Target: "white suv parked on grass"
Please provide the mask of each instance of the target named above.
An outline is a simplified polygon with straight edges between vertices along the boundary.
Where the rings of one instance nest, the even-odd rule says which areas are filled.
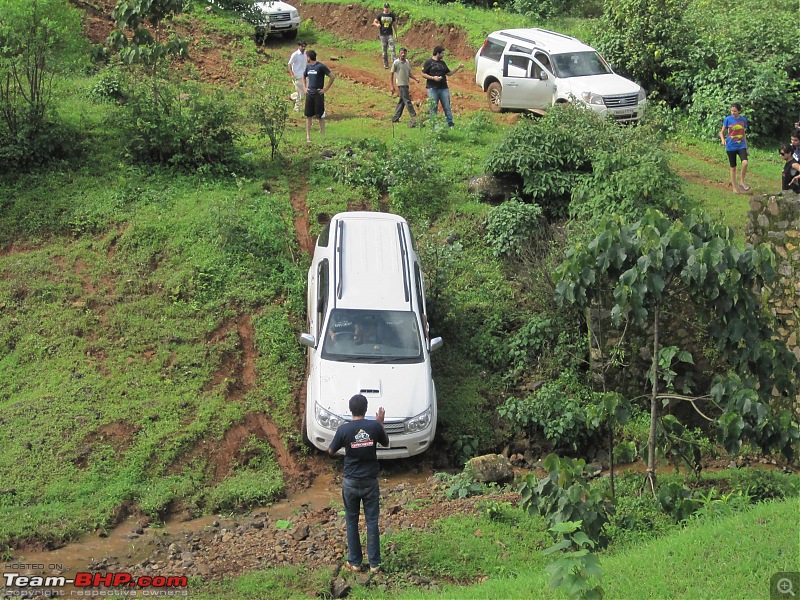
[[[429,339],[423,275],[407,222],[400,216],[375,212],[348,212],[337,214],[318,238],[309,272],[307,293],[308,333],[300,333],[300,342],[308,348],[307,396],[302,428],[303,439],[321,450],[327,450],[338,426],[351,417],[347,403],[354,394],[363,394],[369,401],[368,418],[372,418],[380,405],[386,410],[384,426],[390,441],[390,448],[378,447],[378,457],[382,459],[407,457],[422,453],[430,447],[435,435],[438,415],[436,391],[431,372],[430,353],[442,345],[442,338]]]
[[[619,122],[635,122],[642,116],[646,102],[646,93],[639,85],[615,73],[602,57],[591,47],[572,37],[541,29],[534,28],[501,30],[491,33],[475,56],[477,82],[487,94],[490,109],[495,112],[506,110],[530,110],[536,112],[546,111],[551,105],[563,102],[580,101],[602,115],[609,115]]]
[[[256,43],[263,43],[269,35],[281,34],[288,39],[296,39],[301,21],[299,12],[294,6],[279,0],[267,1],[254,3],[253,12],[254,24],[256,28]]]

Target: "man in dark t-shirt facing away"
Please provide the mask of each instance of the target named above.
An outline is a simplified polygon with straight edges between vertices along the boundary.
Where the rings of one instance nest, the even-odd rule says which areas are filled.
[[[378,479],[379,467],[377,456],[377,444],[389,447],[389,439],[383,427],[385,412],[383,406],[378,409],[375,420],[365,419],[368,403],[365,396],[358,394],[349,399],[349,407],[354,419],[339,426],[327,451],[332,457],[343,447],[345,452],[342,494],[345,512],[348,547],[348,560],[345,566],[352,571],[361,571],[363,556],[358,525],[361,503],[363,503],[367,532],[367,547],[370,570],[373,574],[379,572],[381,562],[380,547],[379,518],[380,496]]]

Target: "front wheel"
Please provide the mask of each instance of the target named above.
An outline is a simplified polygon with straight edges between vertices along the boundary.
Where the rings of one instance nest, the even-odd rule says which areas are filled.
[[[298,30],[294,29],[296,30],[292,30],[284,32],[283,35],[285,39],[294,39],[296,38],[298,34]]]
[[[498,82],[492,82],[487,89],[487,95],[489,106],[489,108],[492,112],[499,113],[503,111],[501,104],[502,98],[502,85]]]

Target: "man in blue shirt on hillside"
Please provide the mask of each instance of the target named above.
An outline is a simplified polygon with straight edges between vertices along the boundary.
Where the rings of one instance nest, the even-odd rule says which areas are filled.
[[[731,185],[735,194],[741,191],[748,192],[750,188],[745,181],[748,165],[748,154],[746,136],[748,125],[747,119],[741,115],[742,106],[738,103],[732,103],[730,109],[730,114],[725,118],[719,135],[722,144],[725,148],[729,160]],[[737,188],[736,179],[737,155],[741,162],[741,171],[740,182]]]
[[[378,409],[375,420],[365,419],[368,405],[367,397],[357,393],[349,400],[349,407],[354,419],[339,426],[328,449],[329,455],[334,456],[339,449],[344,448],[345,452],[342,494],[345,511],[348,547],[348,560],[345,566],[350,570],[356,572],[362,569],[363,556],[358,525],[361,503],[363,502],[367,531],[367,549],[371,573],[380,572],[381,557],[380,550],[379,516],[380,496],[378,477],[379,473],[379,465],[377,457],[377,444],[389,447],[389,439],[383,427],[385,412],[383,406]]]

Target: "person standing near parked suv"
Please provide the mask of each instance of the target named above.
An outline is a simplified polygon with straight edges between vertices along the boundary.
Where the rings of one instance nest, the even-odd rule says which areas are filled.
[[[306,96],[305,108],[307,143],[311,142],[310,136],[312,117],[316,116],[319,120],[321,137],[325,136],[325,100],[324,95],[331,87],[335,79],[334,73],[324,64],[316,60],[317,56],[315,50],[308,50],[307,55],[308,62],[304,72],[303,85]],[[326,74],[329,79],[326,86],[325,81]]]
[[[304,93],[303,80],[305,69],[307,65],[307,58],[305,53],[307,44],[303,41],[299,41],[297,50],[292,53],[288,62],[289,73],[292,79],[295,89],[296,95],[294,111],[299,111],[303,104]]]
[[[385,411],[383,407],[378,408],[375,420],[366,420],[368,401],[363,394],[355,394],[349,401],[349,409],[353,417],[352,421],[346,422],[339,426],[328,449],[329,456],[333,456],[343,447],[345,451],[342,493],[345,512],[348,549],[347,569],[356,572],[362,569],[363,555],[358,524],[362,502],[366,521],[368,558],[371,573],[379,573],[381,562],[379,521],[380,495],[378,476],[380,471],[377,456],[377,445],[389,446],[390,442],[383,426]]]
[[[461,62],[457,68],[451,71],[443,59],[446,53],[444,46],[434,46],[432,57],[425,61],[422,71],[422,77],[426,79],[426,85],[430,106],[430,118],[434,117],[438,111],[438,105],[441,104],[447,120],[448,126],[452,127],[454,124],[450,101],[450,94],[446,76],[455,74],[465,66]]]
[[[723,124],[719,134],[721,144],[725,147],[730,167],[730,179],[734,194],[740,191],[747,192],[751,189],[745,182],[748,164],[748,154],[746,138],[746,131],[748,127],[747,119],[741,115],[741,105],[733,102],[730,107],[730,114],[723,120]],[[737,188],[736,179],[737,155],[741,161],[741,169],[740,182]]]
[[[396,61],[395,44],[394,40],[396,16],[390,9],[390,4],[384,3],[383,12],[378,14],[373,21],[373,25],[379,28],[379,36],[382,48],[384,69],[389,69],[389,64],[388,53],[391,52],[392,62]]]

